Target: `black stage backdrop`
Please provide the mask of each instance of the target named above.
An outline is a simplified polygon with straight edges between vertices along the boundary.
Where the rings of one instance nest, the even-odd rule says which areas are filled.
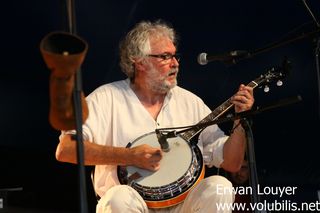
[[[269,93],[264,93],[263,89],[255,89],[256,106],[264,106],[286,98],[300,95],[303,100],[299,103],[268,111],[253,117],[253,130],[258,174],[261,185],[269,187],[276,186],[298,187],[296,194],[281,199],[279,195],[265,196],[268,201],[285,200],[293,202],[317,202],[320,179],[318,142],[320,109],[319,104],[319,82],[315,58],[316,42],[320,37],[319,33],[312,36],[272,48],[228,66],[218,61],[202,66],[197,63],[198,53],[221,54],[234,50],[245,50],[251,53],[278,42],[284,42],[317,30],[317,24],[301,0],[225,1],[148,1],[144,0],[124,1],[89,1],[79,0],[75,2],[78,34],[88,42],[89,50],[82,67],[83,90],[87,96],[94,88],[105,83],[125,78],[118,67],[118,42],[127,30],[138,21],[161,19],[171,23],[180,35],[179,50],[182,55],[180,66],[179,84],[198,95],[213,109],[232,95],[236,90],[240,83],[248,83],[272,67],[280,65],[286,56],[291,62],[292,69],[280,88],[271,83]],[[63,30],[67,28],[64,0],[46,1],[34,1],[3,1],[0,16],[1,30],[1,48],[2,54],[0,78],[1,103],[0,178],[0,189],[22,187],[22,191],[8,192],[8,205],[24,209],[41,209],[42,211],[75,212],[79,210],[78,172],[76,165],[58,163],[54,156],[59,133],[52,128],[48,121],[49,99],[48,85],[50,72],[43,61],[39,49],[40,40],[50,32]],[[94,211],[95,200],[90,181],[89,172],[91,168],[87,168],[87,186],[90,211]],[[320,20],[320,2],[316,0],[306,0],[318,23]],[[227,125],[220,125],[228,132]]]

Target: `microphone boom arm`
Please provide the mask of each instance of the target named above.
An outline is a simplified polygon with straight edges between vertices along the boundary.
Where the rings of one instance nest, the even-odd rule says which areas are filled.
[[[265,111],[280,107],[281,107],[299,102],[303,99],[302,98],[299,94],[297,96],[284,99],[278,101],[272,104],[262,107],[258,107],[255,109],[242,112],[229,116],[198,124],[186,127],[185,129],[178,131],[175,130],[167,132],[168,133],[164,134],[161,132],[173,128],[166,128],[156,129],[156,132],[160,145],[164,140],[167,144],[166,139],[168,138],[175,137],[180,134],[187,131],[194,129],[203,129],[211,125],[223,123],[240,119],[240,120],[249,117],[253,115],[259,114]]]

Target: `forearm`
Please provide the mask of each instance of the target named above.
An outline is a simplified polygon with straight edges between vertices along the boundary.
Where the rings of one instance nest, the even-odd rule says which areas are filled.
[[[230,135],[223,148],[223,156],[224,160],[221,167],[228,171],[233,172],[239,171],[241,167],[244,157],[246,149],[246,133],[241,125],[239,120],[234,121],[234,126],[232,134]],[[245,85],[241,84],[237,93],[231,98],[231,102],[235,105],[235,112],[238,113],[249,110],[251,109],[254,103],[253,88]]]
[[[87,165],[127,165],[132,164],[129,162],[130,158],[129,154],[129,149],[122,147],[117,147],[105,146],[92,143],[88,141],[84,141],[84,164]],[[77,153],[76,148],[77,142],[71,139],[71,135],[65,135],[61,140],[57,148],[56,152],[56,156],[57,160],[62,162],[77,163]]]
[[[224,146],[223,151],[224,160],[221,166],[224,169],[231,172],[235,172],[239,170],[241,167],[244,158],[246,147],[246,138],[245,131],[241,125],[242,124],[238,124],[238,121],[235,121],[234,126],[235,127],[232,133],[229,137]]]

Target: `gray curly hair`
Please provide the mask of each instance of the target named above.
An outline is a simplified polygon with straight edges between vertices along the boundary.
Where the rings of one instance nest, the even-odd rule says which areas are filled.
[[[150,37],[155,37],[155,38],[164,36],[169,38],[177,46],[177,38],[176,33],[172,27],[160,20],[153,22],[147,21],[143,21],[136,24],[132,30],[128,32],[124,39],[120,43],[119,49],[120,57],[120,65],[121,69],[130,79],[134,79],[134,73],[135,69],[133,65],[136,58],[146,57],[145,56],[151,53],[150,41]]]

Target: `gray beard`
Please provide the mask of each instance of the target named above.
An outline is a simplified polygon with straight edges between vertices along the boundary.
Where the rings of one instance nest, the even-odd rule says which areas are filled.
[[[177,85],[177,81],[176,81],[172,84],[168,84],[164,81],[163,81],[160,83],[149,85],[148,86],[153,92],[157,93],[164,94],[168,92]]]
[[[172,84],[168,83],[165,79],[169,76],[164,76],[162,77],[160,76],[158,71],[151,65],[151,68],[147,75],[147,77],[149,80],[147,82],[147,87],[152,91],[156,93],[165,94],[177,85],[177,77],[175,80]],[[178,72],[178,68],[174,71]],[[171,73],[172,72],[168,72],[168,75]]]

